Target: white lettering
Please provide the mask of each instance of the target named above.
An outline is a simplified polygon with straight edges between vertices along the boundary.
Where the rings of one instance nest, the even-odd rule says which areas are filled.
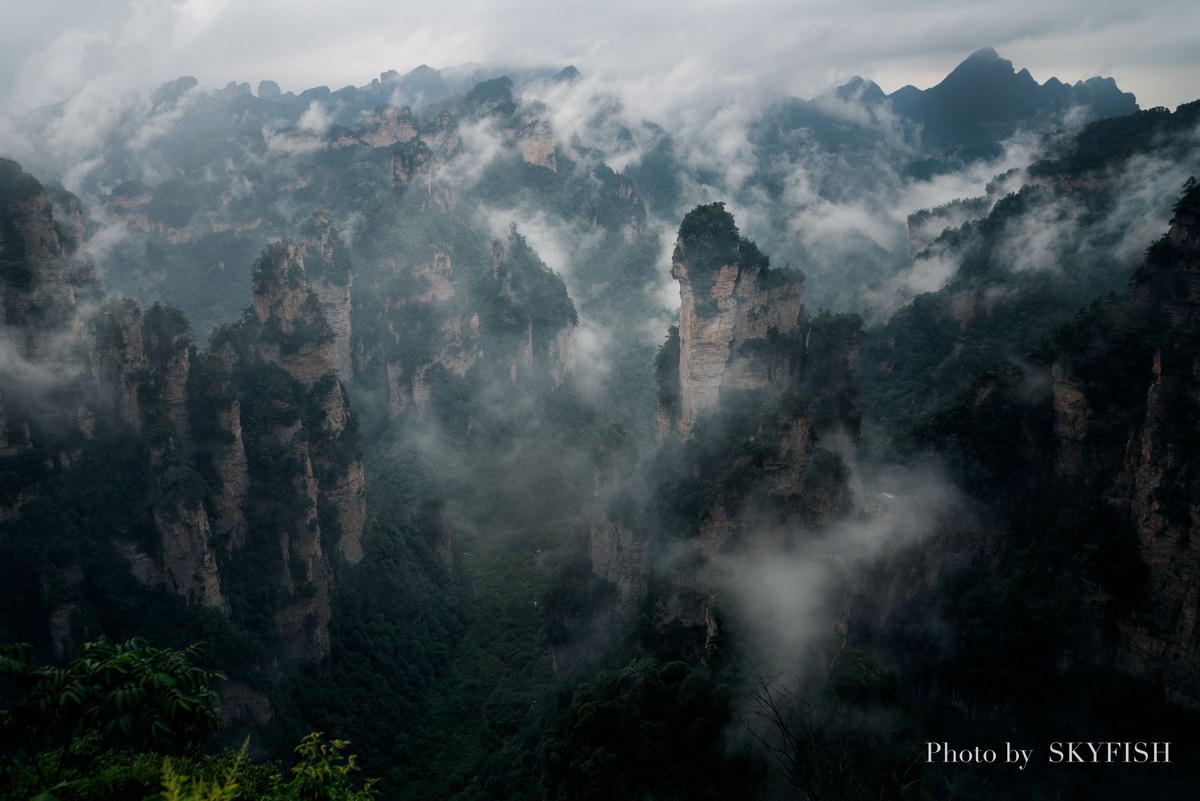
[[[1028,764],[1032,754],[1033,750],[1014,749],[1011,744],[1006,742],[1005,746],[1006,752],[1006,763],[1019,763],[1019,770],[1024,770]]]

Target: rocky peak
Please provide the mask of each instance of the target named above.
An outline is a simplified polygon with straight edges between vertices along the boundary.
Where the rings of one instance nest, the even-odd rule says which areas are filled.
[[[83,322],[77,307],[77,290],[89,297],[97,295],[99,284],[90,261],[77,247],[81,226],[74,197],[62,191],[58,220],[42,185],[11,160],[0,159],[0,281],[0,323],[20,331],[18,349],[24,359],[62,362],[69,359],[82,340]]]
[[[261,340],[258,344],[259,357],[267,362],[277,364],[302,383],[310,386],[324,376],[334,371],[333,346],[334,335],[322,312],[320,300],[310,288],[304,266],[303,247],[289,239],[266,247],[255,268],[253,309],[261,330]]]
[[[508,76],[503,76],[490,80],[481,82],[468,91],[464,98],[466,105],[476,116],[481,117],[492,115],[504,116],[512,113],[516,105],[512,92],[513,82]]]
[[[1120,91],[1111,79],[1092,79],[1069,86],[1053,78],[1040,86],[1027,70],[1016,71],[1012,62],[1003,58],[990,46],[974,52],[936,86],[921,91],[909,85],[889,96],[896,111],[923,126],[925,138],[946,145],[1000,140],[1022,126],[1056,126],[1062,114],[1074,108],[1085,107],[1092,119],[1130,114],[1138,110],[1134,95]]]
[[[711,595],[729,590],[754,560],[789,549],[801,532],[828,524],[852,511],[849,480],[859,426],[854,358],[862,335],[858,316],[822,314],[811,320],[801,307],[802,273],[770,269],[767,257],[743,236],[721,202],[694,208],[683,220],[673,257],[672,274],[680,283],[680,321],[655,360],[659,389],[659,435],[678,434],[685,443],[664,443],[665,460],[679,459],[681,473],[703,484],[691,503],[668,512],[661,520],[668,531],[688,536],[670,546],[676,557],[658,563],[649,556],[647,541],[610,514],[593,519],[589,548],[594,572],[616,583],[624,600],[635,598],[650,585],[650,575],[656,571],[664,592],[654,614],[659,622],[707,627],[712,620]],[[729,478],[750,471],[758,477],[753,487]],[[827,448],[818,445],[817,432],[830,435]]]
[[[856,74],[847,83],[840,86],[835,90],[835,96],[840,100],[847,102],[861,102],[871,104],[879,103],[885,100],[886,96],[881,88],[873,81],[866,80]]]
[[[683,219],[672,261],[672,275],[680,282],[680,308],[677,409],[659,410],[672,418],[667,425],[688,438],[699,414],[716,406],[723,390],[761,388],[784,380],[788,365],[768,363],[746,346],[748,341],[796,334],[801,326],[802,274],[770,269],[767,257],[750,241],[741,237],[732,217],[720,202],[696,208]]]
[[[95,347],[96,368],[95,373],[101,384],[102,395],[108,394],[114,404],[114,410],[126,423],[140,430],[142,418],[138,390],[148,368],[143,337],[141,310],[134,301],[124,299],[108,303],[93,319],[92,325]]]
[[[316,212],[302,228],[300,239],[304,252],[304,261],[312,290],[319,300],[322,312],[333,335],[332,354],[334,371],[344,380],[349,380],[352,375],[351,340],[351,306],[350,301],[353,276],[349,267],[349,254],[333,229],[327,216],[321,212]]]
[[[410,141],[417,137],[417,132],[412,119],[411,110],[407,107],[399,108],[389,105],[385,105],[363,120],[361,139],[372,147],[379,148]]]

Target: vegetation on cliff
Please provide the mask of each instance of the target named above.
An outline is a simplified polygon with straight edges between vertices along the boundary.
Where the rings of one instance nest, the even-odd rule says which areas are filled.
[[[725,210],[725,203],[719,202],[698,206],[683,217],[672,257],[673,261],[685,263],[689,269],[688,278],[699,288],[698,297],[705,299],[716,275],[722,266],[736,266],[742,271],[755,274],[761,287],[765,289],[781,283],[804,282],[803,272],[786,269],[770,269],[768,257],[751,241],[741,235],[732,214]]]

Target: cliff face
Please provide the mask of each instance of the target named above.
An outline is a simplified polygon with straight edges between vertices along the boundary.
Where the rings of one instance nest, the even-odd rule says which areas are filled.
[[[1200,316],[1200,192],[1193,184],[1177,206],[1170,233],[1149,251],[1146,265],[1136,274],[1132,293],[1134,302],[1156,318],[1171,321],[1171,336],[1152,355],[1152,379],[1144,395],[1144,411],[1130,422],[1104,494],[1104,501],[1132,525],[1146,574],[1141,603],[1115,614],[1120,635],[1114,659],[1121,670],[1157,683],[1172,701],[1200,710],[1200,548],[1200,464],[1192,445],[1195,421],[1200,419],[1200,361],[1189,326]],[[1111,605],[1098,598],[1095,603],[1102,608]]]
[[[5,391],[0,413],[7,436],[0,447],[10,456],[30,450],[41,426],[88,437],[94,425],[98,369],[110,369],[114,378],[135,361],[141,340],[136,321],[126,320],[114,327],[115,340],[102,343],[110,347],[102,361],[94,333],[78,307],[83,301],[92,302],[99,297],[99,284],[90,258],[77,249],[79,232],[78,208],[71,197],[59,204],[57,219],[41,185],[14,162],[0,158],[0,352],[4,357],[0,370],[0,383]],[[129,376],[123,374],[121,387],[107,387],[102,400],[110,404],[116,395],[130,396]],[[132,340],[129,352],[124,351],[121,339],[126,333]],[[122,406],[121,413],[136,418],[136,403],[132,409]]]
[[[257,268],[253,312],[244,323],[222,329],[210,354],[197,352],[181,312],[157,305],[143,313],[131,300],[107,300],[86,316],[77,299],[100,297],[93,270],[78,248],[78,215],[69,202],[55,201],[67,220],[55,221],[39,185],[8,161],[0,164],[0,246],[5,264],[0,289],[4,303],[0,345],[15,355],[4,363],[0,415],[0,464],[7,486],[0,498],[0,537],[36,537],[48,510],[61,505],[67,518],[89,523],[77,532],[66,522],[47,522],[75,556],[64,573],[62,560],[5,566],[8,581],[27,581],[45,612],[45,635],[26,622],[30,638],[47,637],[57,652],[67,653],[106,619],[107,596],[95,589],[129,582],[177,596],[188,605],[214,608],[237,621],[267,613],[279,635],[273,659],[315,660],[327,653],[334,563],[361,560],[365,515],[364,472],[355,420],[335,371],[340,360],[349,369],[349,279],[338,272],[337,243],[326,220],[316,220],[303,246],[286,241],[266,251]],[[248,583],[275,586],[270,610],[247,610]],[[329,299],[324,304],[310,288],[304,267],[305,250],[312,252]],[[324,308],[345,329],[337,332],[326,322]],[[44,492],[57,498],[48,508]]]
[[[126,560],[133,577],[144,586],[164,589],[203,606],[224,607],[210,523],[198,497],[175,491],[189,479],[179,472],[180,432],[188,431],[186,386],[190,361],[185,327],[169,335],[154,329],[148,342],[141,310],[131,300],[106,300],[86,316],[81,301],[95,302],[101,295],[88,257],[80,251],[82,226],[73,197],[60,199],[66,221],[55,220],[39,184],[9,161],[0,166],[0,195],[6,196],[0,212],[1,247],[10,266],[3,278],[4,311],[3,340],[17,346],[20,369],[3,377],[8,394],[3,411],[5,442],[0,458],[21,459],[25,453],[57,453],[40,478],[69,486],[73,464],[93,462],[93,450],[112,446],[90,444],[98,429],[126,431],[129,439],[147,445],[141,468],[147,469],[151,485],[145,488],[152,538],[114,538],[108,544]],[[82,600],[52,604],[47,596],[51,634],[56,648],[71,651],[75,621],[87,610]],[[31,482],[5,504],[4,520],[26,525],[22,506],[39,498],[40,484]],[[4,471],[16,482],[38,479],[16,461],[4,464]],[[28,565],[47,588],[58,581],[47,565]],[[75,595],[84,594],[83,566],[76,567],[81,579],[73,583]],[[148,358],[149,352],[161,357],[161,364]],[[10,411],[16,415],[15,425],[6,420]],[[145,431],[148,419],[155,430]]]
[[[528,125],[520,132],[518,139],[523,159],[526,164],[544,168],[553,172],[557,171],[557,164],[555,152],[555,144],[553,132],[549,124],[541,120],[535,120]]]
[[[333,372],[333,333],[322,312],[319,299],[310,289],[305,275],[302,246],[290,241],[285,241],[269,247],[261,257],[254,275],[253,308],[263,336],[255,344],[257,356],[265,362],[278,365],[303,385],[311,385],[324,376]]]
[[[83,381],[88,355],[86,347],[81,347],[86,328],[76,301],[93,300],[99,296],[99,285],[91,259],[78,250],[78,208],[67,204],[56,211],[66,219],[57,219],[39,183],[12,161],[0,158],[0,260],[5,265],[0,280],[0,319],[4,347],[26,363],[44,365],[58,373],[56,383]]]
[[[726,230],[733,222],[721,208],[712,208],[708,216],[718,217],[722,229],[708,239],[703,238],[707,232],[686,233],[686,221],[672,261],[672,274],[680,284],[678,403],[675,409],[660,408],[660,430],[673,427],[684,437],[689,437],[699,415],[718,406],[722,391],[763,388],[773,384],[781,386],[787,383],[792,365],[786,360],[763,359],[754,349],[744,348],[748,340],[762,340],[769,335],[786,337],[796,334],[801,326],[802,278],[797,274],[772,274],[767,281],[767,261],[749,240],[738,241],[736,229]],[[712,238],[724,240],[714,246]]]
[[[300,493],[306,500],[305,527],[312,531],[313,544],[301,546],[293,544],[284,551],[319,556],[320,527],[317,523],[317,506],[325,492],[330,492],[337,512],[338,551],[353,564],[362,557],[361,536],[366,513],[362,461],[355,442],[343,443],[343,438],[356,440],[357,429],[350,430],[349,402],[335,372],[335,335],[325,319],[318,296],[310,290],[304,266],[302,246],[286,241],[266,249],[256,271],[254,307],[260,334],[253,349],[264,362],[278,365],[314,396],[322,414],[318,429],[298,439],[290,426],[277,431],[281,443],[291,445],[304,473]],[[330,453],[309,454],[309,438],[314,435],[329,446]],[[325,479],[323,485],[314,478],[313,461]],[[348,446],[354,452],[348,459],[342,454]],[[328,608],[322,614],[328,619]]]
[[[1106,501],[1125,516],[1136,532],[1139,553],[1148,573],[1143,595],[1149,603],[1119,616],[1120,642],[1115,656],[1119,669],[1162,685],[1171,700],[1200,710],[1200,636],[1200,502],[1200,471],[1194,463],[1196,454],[1188,453],[1186,431],[1180,417],[1181,410],[1200,411],[1200,359],[1193,351],[1174,348],[1154,354],[1154,381],[1147,392],[1145,416],[1129,438],[1120,468],[1106,491]]]
[[[248,463],[242,429],[240,402],[231,386],[230,372],[233,360],[228,354],[225,361],[216,356],[211,360],[219,369],[213,370],[208,382],[198,388],[193,397],[204,397],[209,404],[211,423],[204,432],[196,435],[196,447],[210,454],[215,474],[221,478],[215,493],[217,516],[214,526],[233,550],[244,545],[247,528],[245,509],[249,491]]]
[[[417,137],[417,132],[413,122],[411,112],[407,107],[398,108],[387,104],[360,122],[360,137],[363,142],[375,148],[392,146],[397,143],[407,142]]]
[[[111,409],[134,430],[141,428],[141,413],[138,396],[138,385],[143,381],[148,366],[143,339],[141,311],[133,301],[123,300],[106,306],[93,321],[94,349],[97,364],[96,375],[103,389],[107,389],[112,401]]]
[[[490,270],[482,272],[477,264],[463,270],[456,263],[451,243],[433,247],[427,258],[406,267],[392,262],[379,288],[383,294],[379,320],[386,328],[389,341],[362,361],[383,359],[391,418],[411,411],[424,415],[439,370],[461,377],[476,366],[490,374],[515,382],[547,377],[557,387],[574,368],[575,310],[561,279],[542,262],[514,227],[505,243],[493,242]]]
[[[1012,382],[1007,397],[978,416],[967,410],[963,419],[935,437],[972,439],[1002,426],[1007,440],[986,445],[1016,467],[1017,480],[1007,488],[1031,508],[992,511],[997,520],[977,523],[964,539],[945,536],[912,564],[913,575],[928,584],[968,562],[990,573],[1004,570],[1019,548],[1004,556],[1008,536],[1053,539],[1069,562],[1062,572],[1076,574],[1088,635],[1069,645],[1059,644],[1058,663],[1091,662],[1148,681],[1169,701],[1200,710],[1200,546],[1200,468],[1193,445],[1200,412],[1200,366],[1194,322],[1200,318],[1200,295],[1195,278],[1200,272],[1200,193],[1193,185],[1176,206],[1170,233],[1153,245],[1133,279],[1129,298],[1107,297],[1085,310],[1053,336],[1048,393],[1032,393],[1037,380]],[[1019,419],[998,422],[1026,403]],[[981,392],[974,405],[988,402]]]
[[[332,229],[328,217],[317,212],[302,229],[299,241],[303,249],[303,259],[311,288],[317,297],[324,317],[333,337],[331,349],[332,368],[342,380],[349,380],[353,375],[351,352],[351,294],[353,279],[346,250]]]
[[[770,271],[766,257],[740,233],[721,204],[698,207],[685,218],[675,250],[672,273],[680,285],[680,322],[655,360],[659,384],[659,425],[658,486],[649,519],[658,519],[650,530],[623,522],[629,515],[606,510],[596,514],[591,527],[590,553],[594,572],[616,584],[623,600],[639,600],[652,584],[659,587],[657,621],[705,628],[710,637],[717,626],[710,607],[712,594],[734,587],[752,564],[794,550],[806,533],[849,514],[853,500],[848,481],[858,429],[857,390],[852,367],[862,332],[857,316],[808,318],[801,305],[802,275],[788,271]],[[840,454],[818,446],[816,430],[847,445]],[[611,483],[600,482],[599,505],[604,508]]]
[[[1174,379],[1188,371],[1179,352],[1186,328],[1200,319],[1200,221],[1200,213],[1187,199],[1196,195],[1194,186],[1177,205],[1169,233],[1149,248],[1144,263],[1135,274],[1130,293],[1132,304],[1129,316],[1145,329],[1134,362],[1122,353],[1113,353],[1109,371],[1081,365],[1079,357],[1060,359],[1053,365],[1054,432],[1058,439],[1057,466],[1061,473],[1078,478],[1116,470],[1123,459],[1126,443],[1137,437],[1136,429],[1156,426],[1148,406],[1145,418],[1129,421],[1130,404],[1170,396],[1170,403],[1187,404]],[[1150,339],[1172,342],[1171,348],[1150,352]],[[1151,361],[1154,379],[1146,397],[1141,393],[1151,374]],[[1136,398],[1122,395],[1135,391]]]

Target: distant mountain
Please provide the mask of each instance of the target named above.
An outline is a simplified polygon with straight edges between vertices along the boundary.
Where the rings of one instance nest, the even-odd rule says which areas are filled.
[[[941,83],[927,90],[906,86],[888,96],[896,112],[923,127],[925,137],[933,143],[951,146],[962,146],[1005,139],[1021,127],[1055,120],[1071,109],[1082,108],[1085,120],[1127,115],[1140,110],[1133,94],[1120,91],[1113,79],[1096,77],[1070,85],[1052,77],[1040,86],[1025,68],[1015,72],[1012,62],[999,56],[993,48],[988,47],[975,52],[955,68]]]
[[[877,120],[889,107],[913,142],[920,141],[925,151],[954,152],[973,149],[983,153],[1021,129],[1052,130],[1060,125],[1066,113],[1077,109],[1072,121],[1077,124],[1101,118],[1128,115],[1140,110],[1133,94],[1121,91],[1113,79],[1096,77],[1069,85],[1053,77],[1039,85],[1026,69],[1017,70],[991,47],[974,52],[935,86],[925,90],[908,85],[888,95],[875,83],[858,76],[831,91],[811,100],[787,99],[763,116],[765,124],[787,131],[804,129],[826,149],[865,144],[877,140],[881,134],[865,122],[869,119]],[[860,105],[868,114],[849,115],[846,104]]]

